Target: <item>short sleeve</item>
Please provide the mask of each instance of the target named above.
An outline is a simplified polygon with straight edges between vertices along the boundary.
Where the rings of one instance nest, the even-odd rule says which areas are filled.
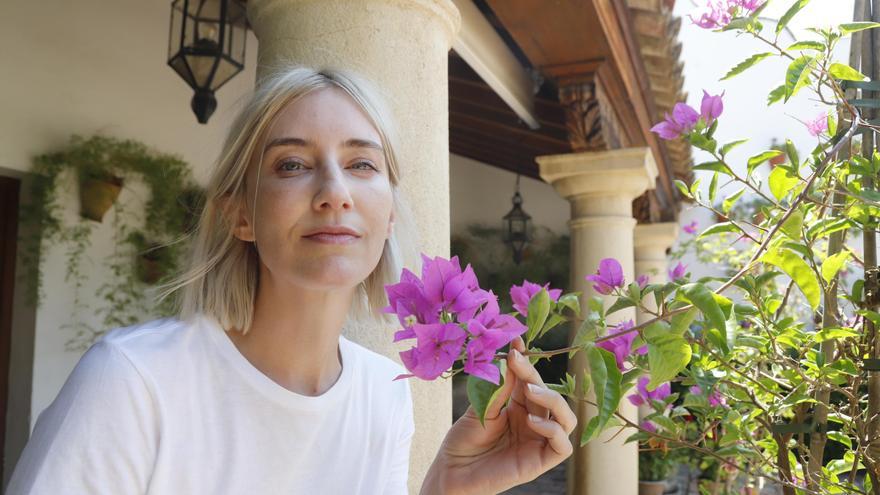
[[[397,424],[396,445],[393,452],[389,476],[384,495],[408,495],[408,476],[411,444],[414,431],[413,405],[409,379],[398,382],[404,385],[405,393],[404,404],[401,408],[400,420]]]
[[[6,493],[10,495],[33,495],[71,493],[102,495],[133,495],[146,493],[158,448],[158,415],[154,398],[144,380],[135,367],[115,344],[101,340],[91,347],[79,361],[54,401],[39,417],[32,434],[15,469]]]

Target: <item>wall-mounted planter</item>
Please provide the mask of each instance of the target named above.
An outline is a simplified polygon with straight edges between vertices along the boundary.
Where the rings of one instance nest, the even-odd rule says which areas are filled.
[[[122,178],[110,176],[105,178],[87,178],[82,180],[80,184],[80,193],[81,215],[83,217],[101,223],[104,216],[116,200],[120,193],[123,183]]]

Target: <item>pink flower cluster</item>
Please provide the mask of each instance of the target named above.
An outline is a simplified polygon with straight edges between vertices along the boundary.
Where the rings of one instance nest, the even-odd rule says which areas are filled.
[[[705,29],[715,29],[722,28],[728,24],[735,17],[747,15],[751,14],[765,3],[765,0],[708,0],[705,6],[705,10],[699,13],[699,17],[695,19],[693,15],[688,15],[692,22],[698,26]]]
[[[609,332],[611,338],[600,341],[595,345],[612,353],[615,357],[618,369],[622,372],[628,371],[627,361],[632,361],[633,357],[632,344],[638,332],[631,331],[635,324],[631,319],[614,326]],[[646,404],[650,405],[652,400],[662,401],[671,394],[671,386],[669,382],[664,383],[650,391],[647,387],[651,379],[645,375],[638,379],[636,387],[636,393],[627,396],[628,400],[636,406]],[[648,353],[647,345],[643,345],[634,351],[636,355],[643,355]]]
[[[723,98],[724,92],[718,95],[709,95],[704,89],[699,112],[685,103],[679,102],[674,105],[671,117],[667,112],[663,121],[653,126],[650,130],[666,140],[672,140],[690,132],[702,118],[706,126],[710,125],[723,113]]]
[[[623,288],[626,284],[622,267],[618,260],[611,258],[605,258],[600,261],[597,273],[585,276],[586,281],[593,282],[593,288],[599,293],[605,295],[610,295],[616,289]],[[648,275],[641,275],[637,277],[636,281],[640,288],[644,288],[648,282]]]
[[[501,314],[496,295],[479,287],[478,281],[470,264],[462,271],[458,258],[445,259],[438,257],[432,259],[424,255],[421,278],[404,268],[399,283],[385,286],[389,304],[383,311],[396,315],[403,328],[395,333],[394,342],[415,338],[416,343],[413,347],[400,353],[401,359],[410,374],[400,375],[394,379],[408,378],[414,376],[427,380],[434,380],[451,367],[456,360],[464,357],[463,371],[496,384],[500,384],[500,369],[493,362],[497,351],[528,329],[513,315]],[[562,291],[524,281],[523,285],[511,287],[511,297],[518,312],[525,316],[530,298],[544,287],[553,301],[557,300]]]

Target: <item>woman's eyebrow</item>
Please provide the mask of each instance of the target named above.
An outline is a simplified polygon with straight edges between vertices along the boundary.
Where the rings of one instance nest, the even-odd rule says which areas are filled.
[[[267,150],[274,147],[285,146],[314,147],[315,145],[314,141],[309,140],[297,137],[280,137],[274,139],[267,144],[266,149]],[[381,152],[384,152],[384,148],[379,144],[373,141],[366,139],[353,138],[347,140],[342,143],[342,147],[368,148],[375,149]]]

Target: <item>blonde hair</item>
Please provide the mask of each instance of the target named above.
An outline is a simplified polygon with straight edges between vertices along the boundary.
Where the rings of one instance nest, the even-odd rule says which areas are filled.
[[[259,149],[276,117],[284,107],[317,90],[336,87],[347,93],[368,117],[380,135],[392,191],[395,216],[395,228],[385,243],[381,257],[375,269],[357,288],[350,316],[357,319],[383,320],[380,310],[386,303],[384,285],[397,282],[404,260],[399,238],[409,235],[409,212],[405,207],[398,188],[400,172],[395,152],[396,135],[389,112],[375,88],[357,75],[338,69],[318,69],[296,66],[274,71],[260,80],[259,85],[231,125],[215,168],[207,185],[205,205],[195,231],[188,267],[178,277],[162,287],[162,298],[177,292],[180,317],[185,319],[200,313],[215,318],[223,328],[247,331],[251,324],[258,285],[259,259],[255,246],[233,236],[233,226],[225,209],[230,204],[242,204],[246,198],[245,178],[250,165],[262,157],[263,149]]]

